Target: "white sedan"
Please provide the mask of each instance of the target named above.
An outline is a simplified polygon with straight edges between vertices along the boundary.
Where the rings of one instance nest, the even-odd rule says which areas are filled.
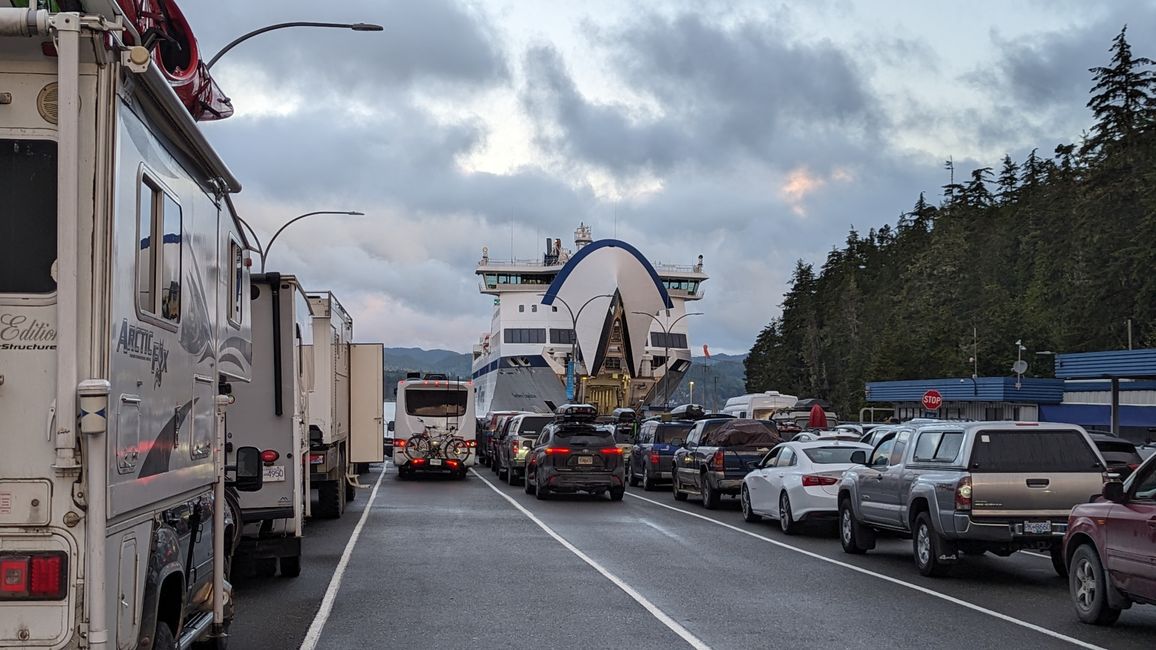
[[[845,470],[865,461],[873,447],[862,443],[833,439],[800,442],[786,442],[775,447],[761,460],[758,466],[744,477],[740,500],[744,519],[750,523],[768,517],[778,520],[784,533],[794,534],[803,520],[829,517],[833,519],[837,514],[837,493],[839,481]]]

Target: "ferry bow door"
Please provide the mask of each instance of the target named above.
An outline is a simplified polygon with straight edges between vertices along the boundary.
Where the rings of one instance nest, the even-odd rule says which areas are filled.
[[[384,392],[383,343],[351,344],[350,369],[350,405],[351,413],[349,463],[371,463],[384,461]]]

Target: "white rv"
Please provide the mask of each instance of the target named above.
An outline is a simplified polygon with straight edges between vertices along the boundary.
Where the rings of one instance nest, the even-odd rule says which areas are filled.
[[[768,391],[761,393],[742,395],[728,399],[721,412],[740,418],[747,418],[769,420],[778,409],[793,407],[797,401],[796,396],[782,394],[776,391]]]
[[[396,406],[394,440],[392,461],[398,467],[398,479],[407,478],[416,472],[446,472],[463,479],[476,459],[476,441],[475,394],[472,381],[447,380],[444,375],[411,373],[406,379],[399,381],[396,392]]]
[[[251,290],[253,344],[252,353],[253,383],[234,387],[235,404],[231,407],[227,423],[228,440],[235,446],[251,446],[261,450],[263,485],[260,490],[239,495],[244,527],[237,560],[252,563],[260,574],[272,575],[279,567],[282,577],[297,577],[300,572],[303,529],[309,506],[308,435],[308,397],[312,382],[312,361],[305,353],[312,350],[313,330],[310,308],[305,293],[295,276],[276,273],[252,275]]]
[[[0,480],[0,648],[175,648],[224,633],[230,618],[226,574],[234,521],[226,515],[222,426],[229,384],[250,378],[248,246],[227,197],[241,186],[207,142],[166,76],[169,46],[151,51],[141,46],[141,33],[113,1],[84,0],[85,14],[15,8],[0,0]],[[186,26],[172,38],[187,54],[194,43]],[[249,449],[237,451],[247,480],[253,459]]]
[[[384,425],[383,409],[384,351],[381,343],[353,344],[353,320],[331,292],[307,293],[307,298],[312,316],[313,342],[305,352],[312,360],[312,387],[309,393],[308,409],[310,485],[318,490],[318,502],[313,514],[326,518],[339,518],[344,511],[347,501],[355,499],[357,480],[355,468],[359,464],[383,461],[382,429]]]

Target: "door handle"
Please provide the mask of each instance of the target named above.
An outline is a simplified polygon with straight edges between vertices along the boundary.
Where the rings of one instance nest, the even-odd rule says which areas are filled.
[[[1027,487],[1032,488],[1043,488],[1047,487],[1050,483],[1050,479],[1032,479],[1030,478],[1025,480]]]

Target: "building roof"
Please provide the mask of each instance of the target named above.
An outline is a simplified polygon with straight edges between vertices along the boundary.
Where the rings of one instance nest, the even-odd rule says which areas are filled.
[[[1123,350],[1096,352],[1057,354],[1055,361],[1055,377],[1062,379],[1080,379],[1147,378],[1156,379],[1156,349],[1142,349],[1140,350]]]
[[[866,398],[868,402],[919,402],[928,390],[937,390],[945,402],[1009,402],[1047,404],[1061,403],[1065,384],[1061,379],[1039,378],[1022,378],[1017,390],[1015,377],[966,377],[911,380],[870,382],[866,383]]]

